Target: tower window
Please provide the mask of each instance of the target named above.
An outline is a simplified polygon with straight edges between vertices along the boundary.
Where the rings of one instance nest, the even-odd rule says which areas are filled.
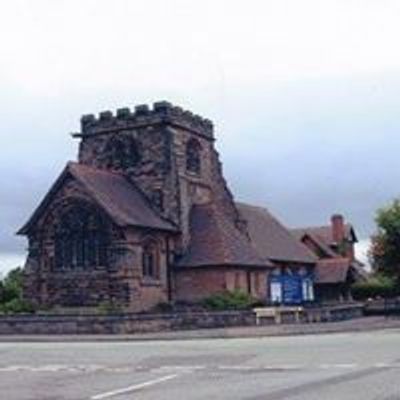
[[[116,136],[110,140],[106,147],[107,166],[110,168],[121,169],[126,169],[134,166],[138,163],[139,159],[139,153],[136,142],[134,138],[130,136]]]
[[[187,143],[186,152],[186,167],[187,171],[197,174],[200,174],[201,170],[201,148],[200,144],[197,140],[193,139],[192,139]]]

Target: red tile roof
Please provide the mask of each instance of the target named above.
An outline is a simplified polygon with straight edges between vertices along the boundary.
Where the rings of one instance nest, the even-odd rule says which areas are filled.
[[[207,205],[197,205],[193,206],[190,214],[190,242],[187,251],[177,263],[178,266],[183,267],[219,266],[223,265],[236,266],[245,266],[272,267],[270,262],[259,257],[248,238],[238,230],[222,211],[216,209],[215,205],[209,204]]]
[[[176,231],[177,229],[174,225],[157,214],[151,207],[147,199],[135,185],[135,184],[124,175],[116,172],[112,172],[91,167],[81,164],[70,162],[67,166],[64,171],[48,193],[43,201],[26,225],[18,232],[25,235],[31,229],[42,214],[50,202],[52,197],[60,188],[68,175],[79,181],[90,197],[104,210],[117,225],[125,227],[128,226],[145,227],[163,230]]]
[[[346,258],[335,258],[331,259],[322,259],[318,261],[315,271],[315,282],[318,284],[322,284],[337,283],[346,282],[351,266],[351,262]]]
[[[265,208],[250,205],[242,203],[237,203],[238,210],[247,222],[248,229],[251,240],[258,253],[264,260],[268,260],[285,262],[308,263],[315,263],[317,260],[307,247],[294,238],[286,227],[285,227]]]

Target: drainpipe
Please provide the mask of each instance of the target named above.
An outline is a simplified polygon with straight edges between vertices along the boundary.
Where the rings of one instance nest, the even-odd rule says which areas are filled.
[[[167,294],[168,302],[171,303],[172,301],[172,273],[171,268],[172,268],[170,260],[170,246],[169,237],[167,237],[166,240],[166,248],[167,258],[166,256],[167,264]]]

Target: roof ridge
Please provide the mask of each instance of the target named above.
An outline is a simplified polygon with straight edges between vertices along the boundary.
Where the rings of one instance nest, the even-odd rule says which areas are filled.
[[[299,231],[306,230],[321,229],[330,229],[333,227],[329,224],[324,224],[326,225],[314,225],[302,227],[296,227],[290,228],[290,230]],[[346,222],[345,224],[344,222],[344,226],[350,227],[354,227],[353,226],[350,222]]]
[[[261,210],[265,211],[269,213],[271,213],[268,207],[264,206],[251,204],[243,202],[237,201],[235,201],[235,204],[240,206],[249,208]]]

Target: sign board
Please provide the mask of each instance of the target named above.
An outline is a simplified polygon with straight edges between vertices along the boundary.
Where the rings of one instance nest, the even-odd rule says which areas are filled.
[[[302,279],[300,276],[292,275],[282,275],[283,283],[283,302],[286,304],[299,304],[303,301],[302,284]]]
[[[274,276],[270,278],[270,299],[273,303],[294,304],[300,304],[304,301],[312,301],[314,298],[312,280],[308,277],[297,274],[283,274],[278,276]]]

